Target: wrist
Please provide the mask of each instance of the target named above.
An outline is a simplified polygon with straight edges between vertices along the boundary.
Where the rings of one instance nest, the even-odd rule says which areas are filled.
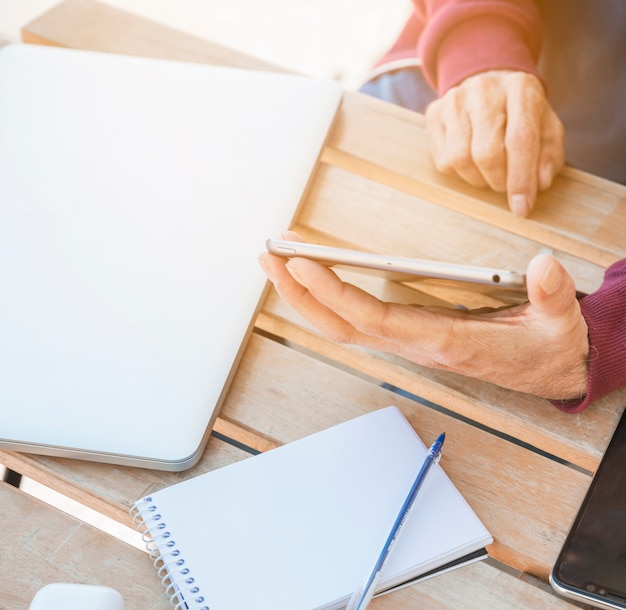
[[[502,69],[532,73],[542,80],[536,65],[540,46],[539,40],[530,42],[522,33],[518,24],[511,20],[495,15],[483,15],[456,23],[448,30],[444,32],[426,32],[420,42],[419,49],[425,71],[440,96],[470,76],[490,70]],[[439,38],[435,40],[434,33],[440,34]]]

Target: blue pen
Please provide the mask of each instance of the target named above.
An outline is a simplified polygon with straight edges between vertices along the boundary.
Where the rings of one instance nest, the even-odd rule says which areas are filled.
[[[353,593],[345,610],[365,610],[369,604],[376,590],[383,566],[401,530],[431,467],[440,460],[442,448],[446,433],[442,433],[432,445],[428,451],[423,464],[403,504],[380,553],[365,583]]]

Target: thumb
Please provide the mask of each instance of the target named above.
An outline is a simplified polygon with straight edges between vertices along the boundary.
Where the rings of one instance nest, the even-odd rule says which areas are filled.
[[[538,254],[528,265],[526,282],[529,300],[535,306],[542,310],[545,314],[556,316],[564,315],[576,301],[576,290],[574,280],[554,257],[547,254]]]

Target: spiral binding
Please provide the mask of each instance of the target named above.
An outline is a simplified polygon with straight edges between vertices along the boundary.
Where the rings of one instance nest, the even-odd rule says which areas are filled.
[[[155,567],[158,575],[174,610],[210,610],[200,589],[180,553],[172,536],[157,509],[150,496],[136,502],[130,509],[130,514],[137,529],[140,533]]]

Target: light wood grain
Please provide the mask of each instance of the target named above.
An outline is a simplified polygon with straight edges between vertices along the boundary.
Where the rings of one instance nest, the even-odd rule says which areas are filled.
[[[579,290],[592,291],[600,284],[605,266],[624,255],[624,242],[618,237],[626,233],[625,188],[574,170],[567,170],[539,203],[537,212],[529,219],[515,218],[507,211],[503,196],[471,187],[437,174],[428,158],[422,116],[362,95],[346,93],[335,127],[332,132],[313,185],[298,220],[297,228],[307,235],[324,236],[324,242],[381,251],[424,256],[521,269],[541,247],[551,246],[578,282]],[[386,380],[493,427],[590,470],[594,468],[620,413],[622,396],[612,397],[593,406],[594,416],[585,415],[567,420],[545,408],[546,402],[503,391],[483,383],[416,368],[383,356],[379,360],[369,359],[367,373]],[[224,62],[251,67],[263,67],[250,57],[233,60],[228,51],[161,26],[131,18],[116,9],[83,0],[71,0],[29,26],[24,34],[55,44],[196,61]],[[302,334],[300,329],[283,323],[293,315],[273,309],[277,302],[269,300],[259,324],[274,333],[277,328],[292,339],[306,336],[308,348],[327,354],[330,348],[323,340]],[[347,365],[360,364],[363,359],[349,350],[335,350]],[[590,439],[585,432],[588,420],[598,432]]]
[[[199,464],[183,473],[166,473],[148,469],[134,468],[105,464],[4,451],[0,452],[0,463],[78,502],[126,525],[131,525],[128,511],[133,502],[159,488],[226,465],[247,457],[250,454],[211,437]]]
[[[438,174],[429,158],[422,116],[366,96],[353,94],[345,96],[336,129],[332,133],[323,160],[366,177],[375,177],[376,181],[459,212],[550,247],[585,259],[605,267],[626,255],[626,246],[618,230],[625,230],[624,205],[626,187],[568,168],[559,175],[551,189],[539,195],[535,209],[529,218],[516,218],[508,212],[504,195],[472,187],[458,180]],[[380,115],[380,120],[371,121],[373,111]]]
[[[396,607],[406,609],[416,608],[446,610],[482,610],[486,608],[514,609],[573,610],[577,607],[544,588],[530,587],[523,581],[486,563],[479,563],[462,568],[465,587],[459,587],[455,572],[442,575],[396,593],[392,598],[385,596],[374,600],[369,607],[373,610],[389,610]]]
[[[545,580],[569,526],[570,517],[580,502],[589,482],[589,477],[509,441],[402,397],[325,362],[313,361],[306,355],[256,336],[248,348],[248,357],[241,365],[223,414],[231,420],[251,424],[260,433],[285,443],[375,409],[394,404],[399,407],[425,442],[445,430],[450,441],[442,462],[446,471],[496,539],[489,554],[518,569],[537,575]],[[288,382],[295,369],[301,370],[298,388]],[[276,372],[269,378],[256,362],[262,362]],[[536,501],[538,496],[552,508],[544,512]]]
[[[536,210],[529,219],[515,218],[507,210],[504,196],[484,189],[475,189],[459,181],[438,175],[429,159],[422,116],[369,97],[347,92],[323,160],[366,177],[375,176],[376,181],[445,206],[530,239],[605,267],[626,254],[626,246],[621,238],[626,228],[624,205],[626,187],[567,168],[557,179],[553,188],[539,196]],[[146,20],[136,18],[114,8],[88,0],[68,0],[26,26],[22,33],[24,41],[94,50],[259,69],[281,69],[259,60]]]
[[[0,521],[2,525],[2,583],[0,587],[0,607],[4,610],[27,610],[36,592],[47,584],[59,582],[108,586],[118,590],[123,595],[127,609],[164,610],[171,608],[147,554],[72,517],[4,483],[0,483]]]
[[[595,403],[593,407],[577,415],[564,414],[542,399],[514,392],[459,375],[419,367],[401,359],[330,342],[322,338],[288,308],[273,292],[266,302],[266,311],[257,319],[257,325],[268,332],[285,338],[293,343],[344,366],[408,391],[462,416],[533,446],[590,471],[594,471],[613,431],[626,402],[626,390],[621,390]]]
[[[448,439],[442,465],[495,538],[489,554],[501,561],[545,580],[566,533],[569,522],[589,483],[588,476],[492,434],[390,392],[367,380],[265,338],[253,336],[222,411],[222,418],[237,425],[253,428],[257,434],[277,444],[283,444],[378,408],[396,403],[426,443],[445,429]],[[9,466],[128,525],[128,509],[135,500],[155,490],[245,457],[243,452],[212,439],[199,464],[184,473],[165,473],[53,458],[7,454],[0,457]],[[300,380],[296,386],[290,380],[295,376]]]
[[[457,210],[441,205],[438,199],[430,199],[405,193],[371,178],[366,178],[335,165],[324,163],[319,169],[307,200],[307,204],[297,218],[297,229],[323,237],[326,243],[396,255],[524,271],[529,260],[546,246],[545,242],[512,233],[509,228],[490,223],[477,214],[470,216],[462,209]],[[578,255],[574,256],[564,250],[555,253],[575,279],[578,289],[585,292],[592,292],[601,284],[604,268]],[[520,221],[524,219],[514,219],[508,211],[503,211],[504,218]]]
[[[59,582],[108,586],[116,589],[123,595],[127,610],[164,610],[171,608],[148,555],[37,500],[4,483],[0,483],[0,517],[5,524],[9,520],[17,526],[3,529],[3,583],[0,587],[0,607],[4,610],[26,610],[37,591],[47,584]],[[498,602],[515,600],[529,608],[572,608],[569,604],[549,593],[486,564],[468,566],[454,575],[446,575],[373,601],[371,608],[379,610],[401,610],[421,604],[431,604],[451,610],[497,607],[488,605],[494,600]]]
[[[413,607],[472,608],[572,608],[571,604],[551,594],[545,580],[626,401],[626,391],[616,392],[575,417],[563,414],[544,401],[460,376],[425,369],[391,356],[326,341],[270,290],[214,430],[254,450],[264,451],[380,407],[397,403],[424,441],[444,430],[449,435],[442,465],[494,536],[489,555],[511,568],[496,563],[473,565],[374,601],[377,610]],[[294,226],[307,238],[325,243],[419,257],[519,269],[542,247],[551,247],[575,278],[579,289],[592,292],[600,283],[606,267],[626,254],[626,188],[566,167],[551,190],[539,196],[537,208],[527,220],[511,216],[503,195],[471,187],[436,172],[429,158],[422,116],[356,93],[346,92],[338,117]],[[23,37],[26,42],[257,69],[278,69],[261,61],[90,0],[67,0],[25,27]],[[153,490],[247,457],[251,454],[212,437],[198,465],[184,473],[166,473],[0,451],[0,462],[128,525],[128,508],[135,500]],[[491,296],[444,291],[422,284],[411,287],[361,277],[368,290],[382,298],[407,303],[454,303],[456,298],[472,299],[470,306],[496,305]],[[144,563],[134,554],[100,541],[100,533],[88,532],[104,551],[81,554],[92,578],[106,577],[108,570],[98,571],[104,556],[116,557],[136,582],[145,583],[145,602],[130,607],[161,608],[164,601],[151,576],[143,577]],[[59,534],[85,547],[86,529],[67,517],[27,503],[10,491],[11,502],[0,504],[5,523],[15,525],[22,511],[30,511],[33,531],[49,518]],[[380,387],[383,380],[439,406],[420,403]],[[40,579],[49,567],[32,562],[20,564],[30,578]],[[80,567],[59,555],[59,568],[71,576],[83,577]]]

